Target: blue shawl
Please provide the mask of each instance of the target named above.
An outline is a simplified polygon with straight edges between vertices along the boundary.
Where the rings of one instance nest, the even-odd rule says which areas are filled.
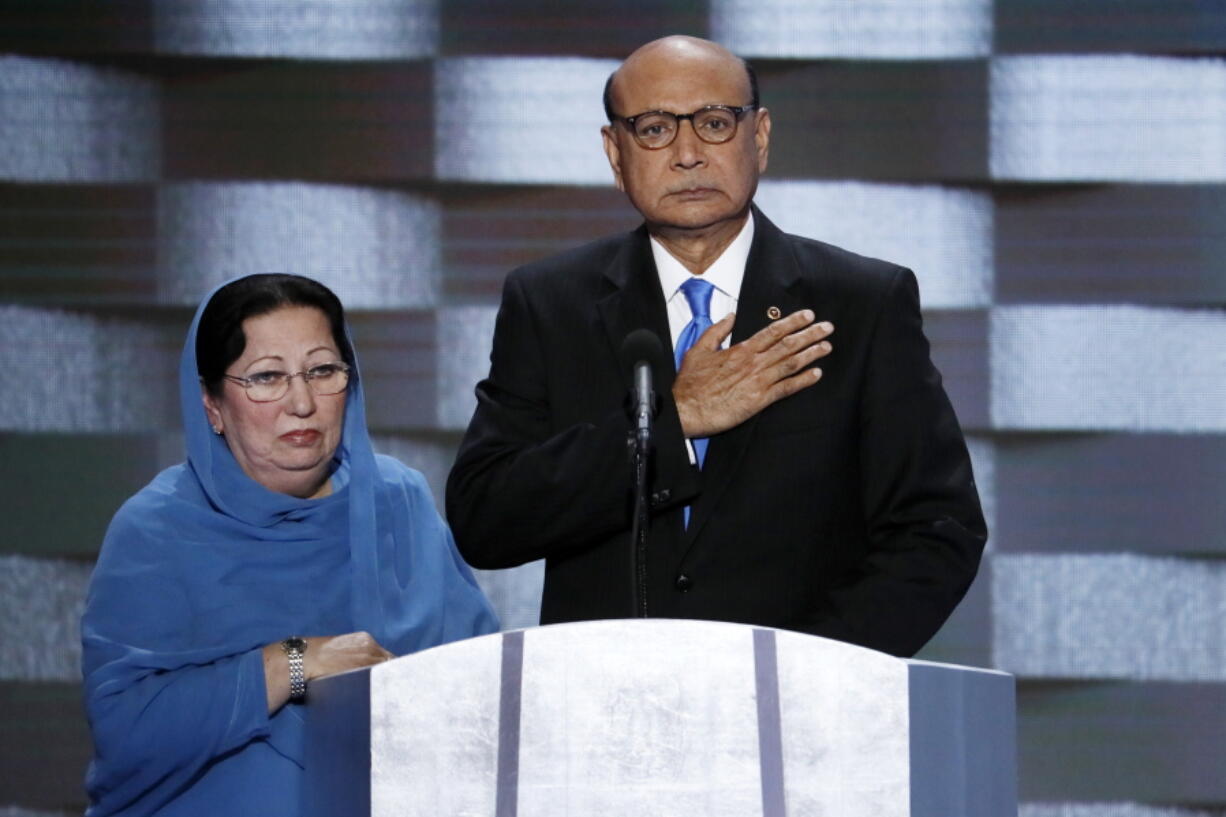
[[[332,635],[365,629],[392,653],[401,654],[496,630],[498,623],[435,509],[423,477],[393,459],[374,454],[366,427],[361,376],[351,377],[332,495],[312,501],[270,491],[245,475],[220,436],[213,434],[203,411],[195,355],[197,325],[212,292],[197,311],[183,349],[178,378],[188,460],[161,473],[117,512],[105,537],[91,583],[82,625],[85,700],[96,749],[86,782],[91,801],[88,815],[205,814],[296,814],[303,767],[304,722],[310,706],[288,705],[268,716],[261,648],[292,635]]]

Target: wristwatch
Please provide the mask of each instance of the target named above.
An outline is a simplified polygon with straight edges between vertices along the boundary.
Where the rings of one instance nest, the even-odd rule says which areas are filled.
[[[304,670],[304,656],[307,649],[307,642],[299,636],[294,636],[281,641],[281,647],[288,658],[290,691],[289,700],[300,704],[305,698],[306,690],[306,680]]]

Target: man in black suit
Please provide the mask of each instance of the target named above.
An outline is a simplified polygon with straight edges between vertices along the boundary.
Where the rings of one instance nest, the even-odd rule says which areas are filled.
[[[603,142],[617,184],[645,219],[642,227],[515,270],[506,279],[487,379],[477,387],[478,404],[447,485],[447,513],[461,552],[474,567],[499,568],[547,558],[541,623],[634,616],[635,585],[629,570],[633,495],[627,443],[631,422],[624,406],[632,374],[618,359],[624,337],[641,326],[682,345],[680,366],[655,384],[661,398],[651,484],[651,525],[643,595],[648,616],[735,621],[798,630],[911,656],[936,632],[967,590],[976,572],[986,533],[963,437],[923,336],[916,283],[911,271],[779,231],[751,203],[759,174],[766,169],[771,123],[748,65],[713,42],[670,36],[637,49],[609,79]]]

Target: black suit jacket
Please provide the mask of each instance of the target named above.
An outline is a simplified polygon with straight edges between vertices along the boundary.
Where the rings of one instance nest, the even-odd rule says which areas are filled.
[[[656,389],[664,396],[656,425],[647,592],[649,616],[726,620],[798,630],[909,656],[934,634],[965,593],[977,570],[986,534],[964,440],[923,336],[916,281],[909,270],[781,232],[755,209],[756,229],[741,290],[732,342],[742,341],[768,324],[772,305],[784,315],[806,307],[836,326],[820,382],[769,407],[741,425],[711,439],[702,471],[690,465],[671,392],[672,367]],[[478,405],[447,483],[447,514],[461,552],[474,567],[499,568],[547,558],[541,623],[632,616],[631,569],[632,474],[627,444],[631,423],[625,407],[631,374],[618,360],[627,333],[644,326],[666,341],[670,337],[665,306],[645,227],[516,269],[507,277],[495,332],[489,377],[477,386]],[[684,528],[681,508],[692,504],[691,524]]]

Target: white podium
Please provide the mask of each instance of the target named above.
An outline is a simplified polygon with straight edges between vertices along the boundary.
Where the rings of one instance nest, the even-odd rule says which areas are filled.
[[[586,622],[502,633],[435,648],[371,668],[317,681],[310,690],[306,804],[308,815],[397,817],[479,815],[539,817],[815,816],[846,817],[1016,817],[1015,683],[1004,673],[910,660],[799,633],[716,622],[647,619]]]

